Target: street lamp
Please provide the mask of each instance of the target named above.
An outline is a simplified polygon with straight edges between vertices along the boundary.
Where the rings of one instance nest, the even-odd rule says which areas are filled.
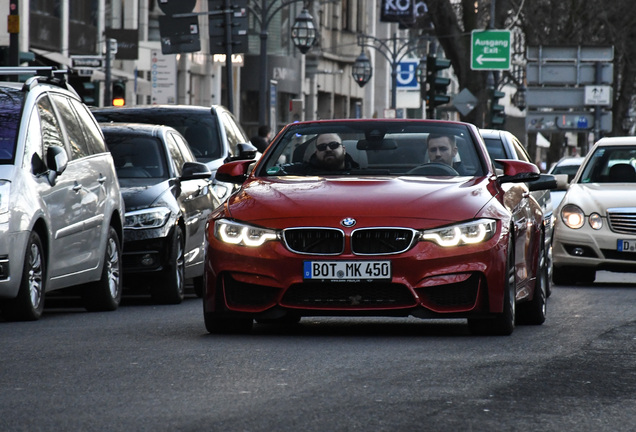
[[[272,19],[280,10],[289,5],[300,2],[305,0],[287,0],[281,1],[277,6],[278,0],[272,0],[270,4],[267,0],[261,0],[259,7],[257,0],[253,0],[255,5],[252,9],[255,19],[260,23],[260,71],[259,94],[259,124],[262,125],[268,124],[267,117],[268,111],[267,106],[268,96],[267,98],[268,78],[268,67],[267,50],[268,28],[269,24]],[[315,42],[316,38],[316,29],[311,16],[305,7],[298,16],[292,28],[292,39],[295,45],[303,54],[307,52]]]
[[[386,58],[390,65],[391,69],[392,82],[391,87],[391,108],[395,110],[397,99],[397,79],[399,63],[409,54],[422,48],[420,43],[423,38],[427,40],[427,36],[416,39],[400,38],[394,33],[392,38],[387,40],[379,39],[369,35],[361,34],[358,35],[358,45],[362,47],[368,47],[376,49],[382,55]],[[367,82],[361,83],[359,77],[364,76],[359,69],[356,74],[356,65],[362,66],[366,56],[363,52],[357,59],[352,72],[353,77],[359,85],[363,86]],[[371,77],[372,69],[369,61],[368,66],[369,79]],[[402,43],[398,47],[398,41]]]
[[[371,63],[369,59],[365,53],[362,49],[361,53],[354,63],[352,70],[352,75],[357,84],[362,87],[371,79],[372,75],[372,68]]]
[[[314,44],[316,40],[316,30],[312,16],[308,13],[307,9],[303,9],[296,19],[295,23],[292,27],[292,40],[294,44],[300,51],[304,55]]]

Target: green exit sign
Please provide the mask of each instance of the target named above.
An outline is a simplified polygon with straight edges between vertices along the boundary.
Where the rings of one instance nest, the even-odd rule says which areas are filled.
[[[510,69],[511,57],[511,32],[507,30],[473,30],[471,40],[471,70],[506,70]]]

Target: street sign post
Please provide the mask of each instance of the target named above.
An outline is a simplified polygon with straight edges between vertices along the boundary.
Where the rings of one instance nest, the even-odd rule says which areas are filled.
[[[506,70],[510,69],[511,63],[511,32],[507,30],[473,30],[471,36],[471,70]]]
[[[595,105],[608,107],[612,105],[612,87],[608,85],[588,85],[584,87],[585,91],[585,105]]]

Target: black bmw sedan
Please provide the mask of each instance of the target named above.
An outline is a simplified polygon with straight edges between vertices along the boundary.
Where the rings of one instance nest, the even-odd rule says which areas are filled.
[[[202,286],[204,233],[207,217],[220,203],[210,184],[210,171],[205,164],[197,162],[183,136],[172,127],[146,124],[120,123],[116,124],[101,124],[107,145],[113,157],[126,208],[123,252],[125,289],[149,289],[154,300],[160,303],[178,304],[184,297],[186,279],[192,279],[196,289]]]

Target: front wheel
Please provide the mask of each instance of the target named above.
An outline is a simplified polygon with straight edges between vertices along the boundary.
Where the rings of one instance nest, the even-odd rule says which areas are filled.
[[[506,278],[504,290],[503,311],[491,319],[468,319],[469,330],[474,334],[486,335],[510,335],[514,331],[516,315],[516,286],[515,265],[514,242],[511,236],[508,248],[506,266]]]
[[[183,232],[180,226],[176,225],[174,229],[168,253],[169,257],[164,270],[160,273],[151,290],[151,296],[156,302],[164,304],[178,304],[182,302],[185,296],[185,259],[184,252],[185,246]]]
[[[122,278],[121,244],[118,235],[113,227],[109,227],[109,231],[104,258],[102,273],[100,280],[92,283],[86,284],[82,289],[82,296],[85,308],[89,311],[112,311],[117,309],[121,301],[122,291]]]
[[[5,319],[13,321],[32,321],[37,320],[41,317],[44,305],[45,285],[45,262],[41,240],[39,236],[36,232],[31,232],[29,238],[27,245],[23,269],[18,295],[13,299],[7,300],[2,303],[2,311]]]
[[[547,304],[547,294],[550,281],[548,269],[548,261],[545,249],[541,246],[538,263],[534,293],[531,301],[519,305],[519,313],[517,319],[520,324],[539,325],[543,324],[546,318]]]

